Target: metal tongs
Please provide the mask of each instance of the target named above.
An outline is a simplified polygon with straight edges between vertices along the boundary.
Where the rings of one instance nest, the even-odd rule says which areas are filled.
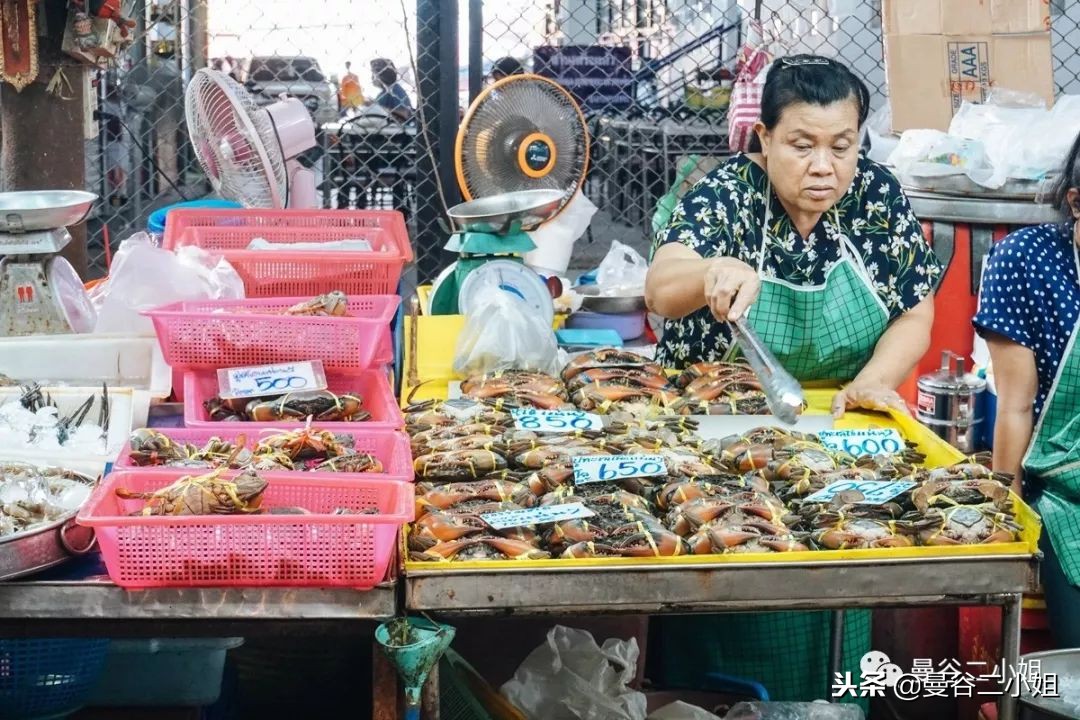
[[[788,425],[795,425],[805,402],[803,390],[798,381],[784,369],[745,320],[741,318],[730,322],[734,337],[747,361],[759,378],[769,407],[775,417]]]

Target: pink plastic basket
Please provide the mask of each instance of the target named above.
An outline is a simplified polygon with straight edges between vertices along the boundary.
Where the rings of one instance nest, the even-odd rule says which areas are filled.
[[[336,289],[352,294],[390,294],[396,292],[403,266],[414,258],[402,215],[396,211],[297,210],[217,210],[181,209],[169,212],[163,246],[169,250],[184,245],[195,245],[212,252],[220,252],[234,267],[243,280],[247,297],[286,297],[327,292]],[[372,252],[349,251],[246,250],[254,238],[262,238],[272,244],[304,242],[321,243],[350,239],[364,239],[372,245]]]
[[[293,361],[321,360],[327,370],[354,371],[392,362],[390,324],[401,299],[397,295],[352,296],[348,302],[348,317],[291,316],[276,314],[311,297],[177,302],[143,312],[152,319],[166,362],[176,370],[229,368]]]
[[[353,375],[327,374],[328,390],[338,394],[354,392],[362,396],[364,408],[372,415],[371,420],[360,422],[321,422],[313,423],[326,430],[364,432],[369,429],[386,430],[400,429],[404,427],[404,420],[385,372],[381,370],[365,370]],[[189,428],[215,429],[219,431],[238,429],[248,433],[255,432],[265,429],[294,429],[305,426],[306,422],[221,422],[211,420],[203,406],[204,401],[217,395],[219,390],[216,371],[195,371],[184,374],[184,404],[185,426]]]
[[[231,586],[342,586],[369,589],[384,579],[401,526],[414,517],[413,486],[405,482],[355,479],[298,478],[295,473],[262,473],[269,484],[263,496],[262,508],[301,507],[312,515],[287,515],[131,516],[145,506],[145,500],[121,500],[114,491],[120,487],[132,492],[152,492],[165,487],[189,472],[175,471],[169,473],[129,470],[110,473],[97,487],[78,517],[78,523],[94,528],[111,580],[124,588]],[[376,509],[377,515],[332,515],[337,507],[357,511]],[[225,480],[236,473],[223,473]]]
[[[353,437],[353,447],[358,451],[369,453],[378,459],[384,467],[384,473],[368,473],[358,474],[301,472],[300,477],[323,476],[330,478],[354,478],[390,480],[412,482],[414,474],[409,438],[401,431],[370,431],[336,432]],[[157,430],[177,444],[189,443],[198,446],[203,446],[212,438],[219,438],[227,442],[235,443],[240,436],[244,436],[246,448],[252,448],[265,436],[273,434],[274,430],[259,430],[249,431],[239,428],[233,423],[218,423],[219,427],[212,429],[207,428],[163,429]],[[140,467],[131,460],[131,442],[125,444],[113,466],[118,469],[137,468],[143,471],[174,473],[179,469],[159,466]],[[187,472],[201,472],[201,470],[181,469]],[[313,425],[314,430],[322,427]]]

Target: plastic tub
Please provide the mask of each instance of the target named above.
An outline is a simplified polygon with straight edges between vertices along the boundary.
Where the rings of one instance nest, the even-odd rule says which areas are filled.
[[[352,375],[332,374],[327,375],[328,390],[336,394],[358,393],[363,400],[363,406],[371,415],[371,420],[360,422],[313,422],[322,428],[337,431],[394,430],[404,428],[404,419],[393,394],[387,373],[382,370],[366,370]],[[283,421],[262,423],[254,422],[225,423],[211,420],[203,405],[204,401],[218,395],[219,389],[216,371],[194,371],[184,374],[184,408],[185,426],[192,428],[212,428],[218,430],[240,429],[249,433],[267,429],[293,429],[305,426],[307,421],[287,422]]]
[[[351,436],[356,450],[374,455],[384,466],[384,473],[328,473],[327,477],[381,479],[411,482],[414,478],[414,473],[409,438],[402,432],[381,430],[363,431],[334,431]],[[247,447],[251,448],[263,437],[277,431],[269,430],[248,431],[237,427],[235,423],[219,423],[217,428],[157,429],[178,444],[190,443],[199,446],[205,445],[211,438],[219,438],[227,442],[236,442],[240,436],[244,436]],[[126,443],[114,464],[115,469],[138,468],[150,472],[174,472],[179,468],[139,466],[132,462],[130,443]],[[197,469],[186,468],[186,472],[202,472]],[[301,472],[300,477],[309,476],[311,472]],[[322,428],[316,424],[312,428]]]
[[[238,202],[219,199],[201,199],[199,200],[179,202],[166,206],[155,211],[149,216],[147,224],[147,232],[160,241],[163,237],[167,226],[167,214],[173,210],[184,209],[217,210],[224,209],[238,209],[242,207]]]
[[[87,704],[96,707],[198,707],[211,705],[219,699],[227,651],[243,645],[243,638],[213,638],[112,640],[103,675]]]
[[[144,507],[145,501],[119,499],[116,488],[142,493],[159,491],[187,473],[181,470],[169,473],[129,470],[112,472],[101,481],[78,516],[78,523],[94,528],[111,581],[124,588],[175,587],[331,586],[369,589],[384,579],[401,526],[414,518],[413,484],[397,481],[331,478],[267,472],[260,475],[268,482],[261,508],[302,507],[312,515],[278,515],[264,514],[187,516],[132,516]],[[333,514],[339,507],[358,512],[374,509],[376,514]],[[238,474],[228,470],[220,476],[226,480]]]
[[[393,294],[397,288],[403,266],[414,258],[402,215],[395,211],[295,210],[219,210],[215,211],[177,210],[170,214],[163,245],[167,250],[190,244],[220,254],[233,265],[244,282],[247,297],[291,297],[340,290],[350,295]],[[322,243],[350,239],[363,239],[371,244],[373,251],[247,250],[249,242],[259,237],[273,244],[307,242]]]
[[[355,371],[389,363],[392,359],[390,325],[401,299],[395,295],[352,296],[348,301],[348,317],[294,316],[277,314],[312,297],[176,302],[143,312],[153,321],[165,359],[174,370],[212,369],[320,359],[327,370]]]

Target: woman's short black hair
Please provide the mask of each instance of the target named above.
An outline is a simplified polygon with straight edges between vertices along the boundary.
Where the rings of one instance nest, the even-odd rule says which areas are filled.
[[[858,125],[862,126],[869,113],[870,94],[866,84],[844,64],[822,56],[801,54],[776,59],[769,71],[762,91],[761,106],[761,122],[770,130],[776,126],[784,109],[795,104],[804,103],[824,106],[854,98],[858,109]],[[760,139],[755,134],[750,139],[749,152],[761,152]]]
[[[1069,189],[1080,188],[1080,135],[1078,135],[1073,144],[1053,188],[1051,199],[1052,203],[1060,210],[1065,220],[1072,220],[1074,209],[1080,211],[1080,205],[1075,208],[1070,205],[1068,198]]]

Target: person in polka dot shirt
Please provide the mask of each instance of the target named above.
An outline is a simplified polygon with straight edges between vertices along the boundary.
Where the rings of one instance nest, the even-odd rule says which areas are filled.
[[[985,269],[974,326],[988,343],[998,394],[993,460],[995,469],[1015,474],[1014,490],[1022,491],[1042,516],[1044,531],[1039,543],[1044,555],[1041,573],[1052,633],[1059,648],[1080,647],[1080,345],[1077,341],[1080,310],[1080,137],[1076,138],[1053,197],[1063,216],[1062,222],[1021,229],[1008,236],[993,249]]]

